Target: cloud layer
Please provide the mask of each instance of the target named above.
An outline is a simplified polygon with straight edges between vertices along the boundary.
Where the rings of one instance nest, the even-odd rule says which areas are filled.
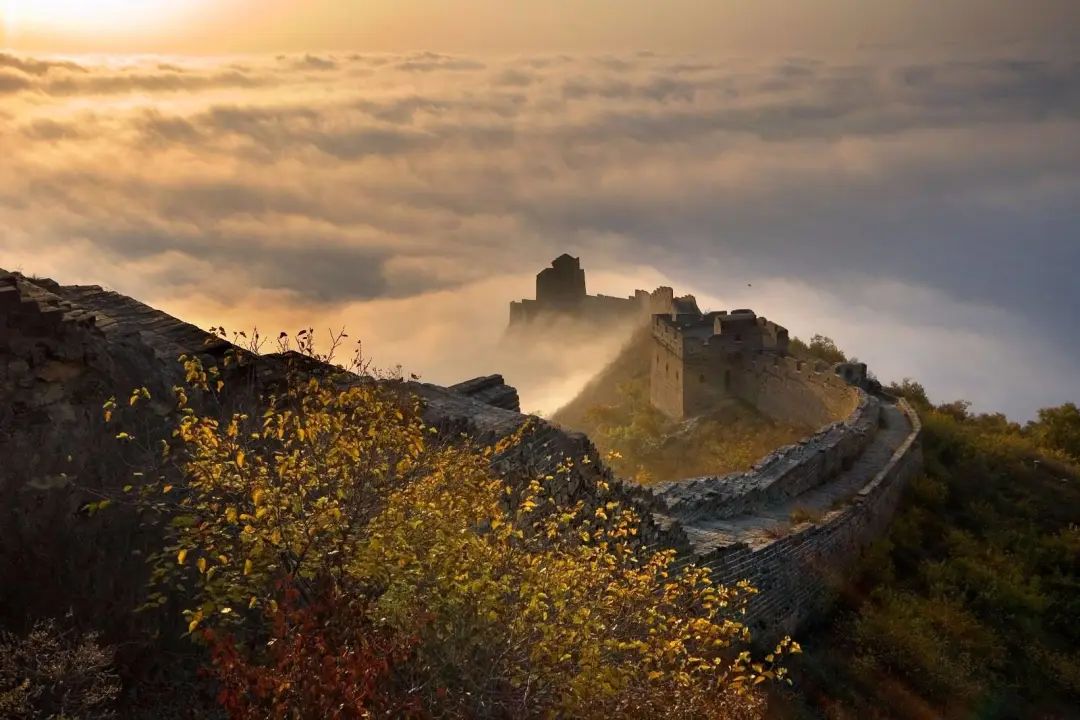
[[[621,295],[662,281],[709,298],[713,306],[750,305],[800,333],[830,333],[888,378],[914,374],[942,399],[960,395],[1023,417],[1040,405],[1080,399],[1080,342],[1071,331],[1080,303],[1080,61],[1068,54],[899,62],[870,55],[844,64],[805,58],[747,61],[646,54],[481,59],[423,53],[300,55],[203,60],[151,58],[63,59],[0,55],[0,265],[74,281],[108,284],[206,324],[281,326],[344,323],[364,337],[380,363],[400,362],[440,382],[507,368],[531,407],[548,409],[612,348],[551,350],[529,368],[499,349],[508,300],[531,293],[531,275],[564,249],[583,256],[594,289]]]

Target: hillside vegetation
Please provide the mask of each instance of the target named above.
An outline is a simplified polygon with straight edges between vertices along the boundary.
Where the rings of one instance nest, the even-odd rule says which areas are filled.
[[[275,391],[224,410],[222,370],[185,358],[186,385],[174,388],[171,440],[151,441],[145,432],[154,401],[146,387],[105,403],[102,412],[116,443],[101,452],[123,452],[134,471],[129,485],[82,508],[87,516],[134,510],[161,532],[160,545],[148,559],[153,571],[140,611],[167,617],[183,616],[183,630],[163,622],[162,633],[188,637],[186,660],[202,667],[199,676],[173,676],[172,696],[187,700],[149,707],[144,717],[266,719],[618,717],[757,718],[763,709],[760,682],[785,677],[780,661],[799,647],[786,639],[754,662],[738,612],[753,589],[717,586],[706,569],[675,564],[675,551],[643,547],[638,539],[642,521],[633,509],[619,503],[603,479],[595,480],[601,504],[559,503],[554,492],[586,458],[566,458],[549,476],[503,478],[492,469],[492,458],[520,440],[510,436],[494,447],[478,447],[455,435],[445,438],[421,419],[419,401],[384,385],[333,374],[310,375],[299,362]],[[161,692],[119,683],[136,674],[111,649],[120,644],[154,644],[152,637],[81,638],[46,623],[24,637],[0,633],[0,716],[25,720],[60,717],[76,720],[135,717],[130,704]]]
[[[773,714],[782,718],[1074,718],[1080,703],[1080,476],[1076,463],[1080,455],[1080,417],[1072,404],[1041,411],[1039,419],[1024,429],[999,415],[972,415],[963,401],[934,407],[916,382],[894,388],[916,404],[924,421],[926,474],[913,483],[887,537],[873,547],[853,579],[839,590],[840,601],[832,618],[802,638],[810,649],[797,669],[796,689],[773,704]]]
[[[586,433],[602,453],[606,454],[613,470],[620,476],[642,484],[714,474],[724,474],[749,469],[757,460],[776,449],[810,435],[816,429],[777,422],[764,416],[749,404],[733,401],[708,415],[680,423],[672,420],[651,405],[649,398],[649,347],[651,336],[648,327],[636,332],[617,357],[569,404],[553,415],[552,420],[566,427]]]

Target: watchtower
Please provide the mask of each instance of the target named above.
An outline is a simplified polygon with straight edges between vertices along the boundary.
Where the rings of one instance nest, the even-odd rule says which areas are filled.
[[[543,269],[536,277],[536,300],[539,307],[561,310],[572,310],[581,305],[586,296],[585,271],[581,268],[580,259],[564,253],[553,261],[551,267]]]

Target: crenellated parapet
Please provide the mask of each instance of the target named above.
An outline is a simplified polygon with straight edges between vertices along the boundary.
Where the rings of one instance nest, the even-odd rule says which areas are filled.
[[[749,403],[774,419],[815,427],[844,418],[855,401],[854,386],[867,387],[865,364],[848,364],[835,369],[795,359],[788,355],[789,335],[786,329],[746,309],[693,314],[654,314],[651,325],[653,347],[650,362],[650,398],[653,405],[674,419],[681,420],[712,411],[725,401],[736,399]]]
[[[691,295],[676,297],[671,287],[661,286],[653,291],[637,290],[629,297],[587,294],[585,274],[578,258],[563,253],[536,276],[536,298],[510,302],[510,329],[521,329],[531,324],[559,320],[568,320],[598,327],[608,327],[625,323],[644,323],[652,315],[658,313],[699,313],[695,298]]]
[[[845,420],[829,424],[810,436],[795,444],[779,448],[761,459],[748,471],[718,476],[708,476],[663,483],[652,487],[672,514],[687,520],[706,518],[729,518],[763,511],[780,502],[794,498],[813,488],[824,484],[850,467],[873,439],[878,428],[881,401],[863,393],[857,405]]]
[[[692,556],[701,564],[709,567],[718,583],[730,583],[747,579],[759,592],[750,599],[746,621],[761,638],[793,633],[807,620],[827,608],[848,569],[871,542],[885,534],[906,486],[922,470],[921,425],[917,414],[903,399],[883,409],[892,425],[888,430],[889,442],[879,442],[866,448],[849,471],[831,484],[801,495],[803,506],[791,502],[774,505],[771,513],[741,516],[684,526],[693,546]],[[786,517],[781,513],[791,507],[796,511]]]

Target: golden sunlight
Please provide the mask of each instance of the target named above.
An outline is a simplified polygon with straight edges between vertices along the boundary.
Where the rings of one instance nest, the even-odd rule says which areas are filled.
[[[109,36],[125,33],[160,30],[206,6],[206,0],[95,0],[8,0],[4,4],[3,26],[9,39],[24,34],[50,33],[71,36]]]

